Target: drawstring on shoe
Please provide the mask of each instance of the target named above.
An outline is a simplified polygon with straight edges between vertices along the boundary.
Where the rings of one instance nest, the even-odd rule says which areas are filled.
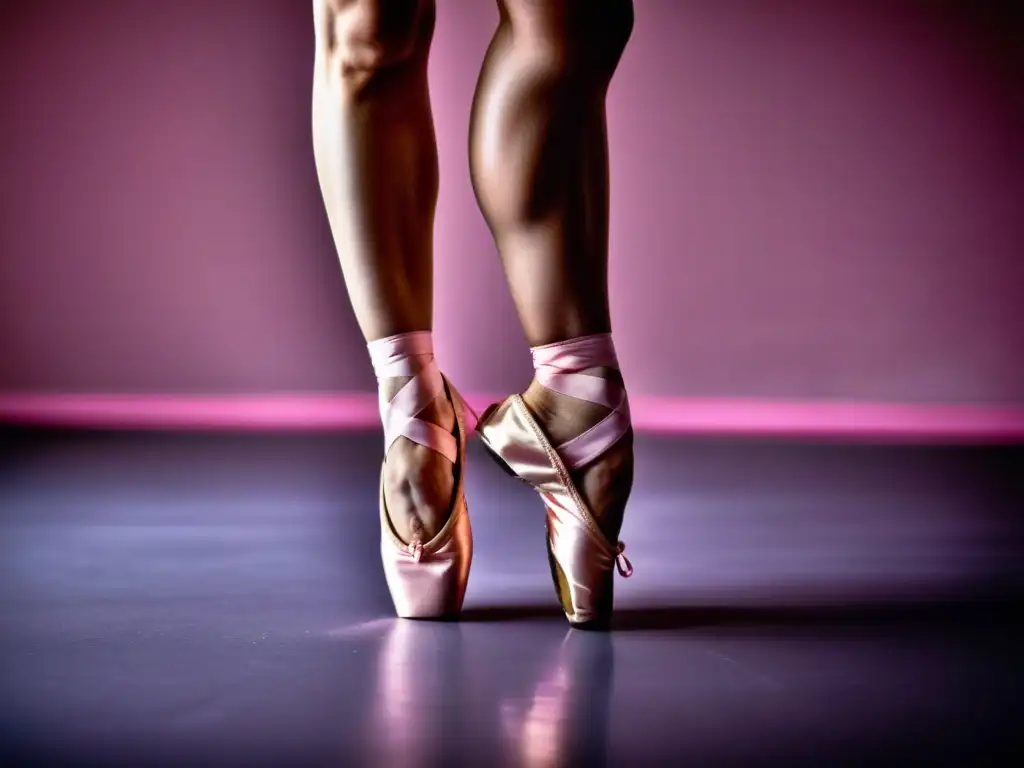
[[[624,553],[625,545],[621,540],[616,547],[616,566],[621,576],[628,579],[633,573],[633,567],[631,563]]]
[[[417,541],[410,545],[409,546],[409,550],[415,563],[419,563],[421,560],[423,552],[423,546],[421,542]]]

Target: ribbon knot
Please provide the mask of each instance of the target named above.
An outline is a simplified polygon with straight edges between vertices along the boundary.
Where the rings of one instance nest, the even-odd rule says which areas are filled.
[[[410,545],[409,546],[409,550],[415,563],[419,563],[421,561],[423,553],[423,546],[421,542],[417,541]]]

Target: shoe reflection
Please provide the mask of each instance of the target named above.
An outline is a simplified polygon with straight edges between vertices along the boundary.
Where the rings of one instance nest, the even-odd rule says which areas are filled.
[[[396,620],[389,630],[377,659],[377,688],[368,740],[369,764],[386,768],[413,768],[446,764],[449,752],[458,741],[451,738],[453,721],[458,722],[457,714],[461,684],[461,632],[458,624]]]
[[[388,768],[418,768],[441,765],[505,764],[527,768],[607,764],[608,725],[614,661],[611,634],[570,630],[541,669],[539,680],[517,696],[507,696],[509,686],[521,681],[516,663],[509,660],[510,647],[489,634],[471,633],[477,640],[470,660],[460,624],[398,620],[390,626],[376,661],[376,688],[365,746],[366,764]],[[483,754],[502,752],[506,761],[481,760]],[[543,654],[546,643],[556,639],[537,636],[538,653]]]
[[[614,666],[614,650],[610,634],[570,630],[537,686],[532,697],[526,701],[508,701],[501,706],[503,728],[514,758],[514,764],[528,768],[548,768],[553,766],[606,765],[608,760],[608,728]]]

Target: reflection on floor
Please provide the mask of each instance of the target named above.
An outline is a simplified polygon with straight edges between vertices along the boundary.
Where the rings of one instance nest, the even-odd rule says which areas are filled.
[[[459,624],[393,620],[377,559],[376,484],[378,436],[240,436],[7,433],[0,448],[0,755],[3,764],[494,766],[724,764],[861,764],[869,761],[962,763],[1020,748],[1021,634],[1008,607],[1024,592],[1023,450],[1016,448],[885,447],[640,439],[636,493],[623,534],[637,575],[620,583],[616,631],[605,635],[571,632],[559,617],[545,565],[542,516],[529,490],[509,481],[474,449],[467,486],[477,544],[466,615]]]

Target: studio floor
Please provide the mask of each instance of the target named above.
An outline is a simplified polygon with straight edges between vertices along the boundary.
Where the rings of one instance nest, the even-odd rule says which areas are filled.
[[[608,634],[571,632],[558,612],[546,565],[542,509],[530,490],[509,480],[473,446],[466,484],[477,548],[463,620],[451,624],[394,620],[378,559],[377,480],[381,440],[377,434],[227,435],[7,431],[0,447],[0,763],[7,765],[217,765],[467,766],[969,764],[1023,752],[1024,644],[1011,610],[1024,592],[1024,448],[874,445],[639,437],[636,489],[623,533],[636,575],[618,583],[616,627]]]

